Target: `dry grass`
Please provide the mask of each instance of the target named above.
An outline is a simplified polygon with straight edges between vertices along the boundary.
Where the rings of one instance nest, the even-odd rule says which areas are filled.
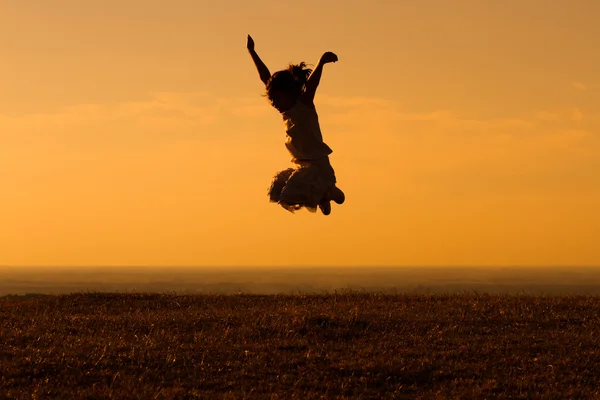
[[[459,398],[561,398],[600,398],[600,297],[547,297],[464,295],[385,295],[347,293],[312,296],[100,294],[81,294],[32,298],[0,298],[0,393],[2,398],[122,399],[227,398],[408,398],[412,399]]]

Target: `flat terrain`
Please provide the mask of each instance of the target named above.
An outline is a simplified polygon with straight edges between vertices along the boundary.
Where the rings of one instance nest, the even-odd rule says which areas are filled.
[[[229,295],[77,294],[54,296],[9,296],[0,298],[0,393],[2,398],[120,399],[255,398],[297,399],[330,398],[389,398],[424,399],[447,398],[512,398],[577,399],[600,398],[600,298],[580,296],[550,297],[461,294],[446,295],[346,293],[323,295]]]

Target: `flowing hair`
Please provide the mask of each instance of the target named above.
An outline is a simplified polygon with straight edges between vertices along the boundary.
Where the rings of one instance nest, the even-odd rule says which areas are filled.
[[[275,72],[268,81],[266,87],[266,96],[270,98],[270,94],[274,91],[282,91],[290,94],[291,95],[299,96],[304,89],[309,76],[312,72],[312,69],[306,68],[306,62],[301,62],[298,64],[289,64],[287,68],[283,70]]]

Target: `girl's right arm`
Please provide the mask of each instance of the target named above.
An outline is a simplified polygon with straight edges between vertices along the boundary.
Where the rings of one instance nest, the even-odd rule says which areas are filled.
[[[262,61],[254,49],[254,42],[251,36],[248,34],[247,43],[247,48],[251,56],[258,71],[261,81],[266,85],[271,77],[271,73],[267,67]]]

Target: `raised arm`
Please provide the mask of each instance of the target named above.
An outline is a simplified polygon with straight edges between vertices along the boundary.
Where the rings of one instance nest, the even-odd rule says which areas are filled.
[[[305,90],[301,98],[303,102],[312,105],[316,92],[318,85],[319,85],[323,69],[325,64],[338,61],[338,56],[331,52],[327,52],[322,55],[317,65],[309,77],[307,81],[305,86]]]
[[[248,34],[247,43],[247,48],[251,56],[258,71],[261,81],[266,85],[270,78],[271,74],[269,70],[266,66],[262,61],[254,49],[254,42],[251,36]]]

